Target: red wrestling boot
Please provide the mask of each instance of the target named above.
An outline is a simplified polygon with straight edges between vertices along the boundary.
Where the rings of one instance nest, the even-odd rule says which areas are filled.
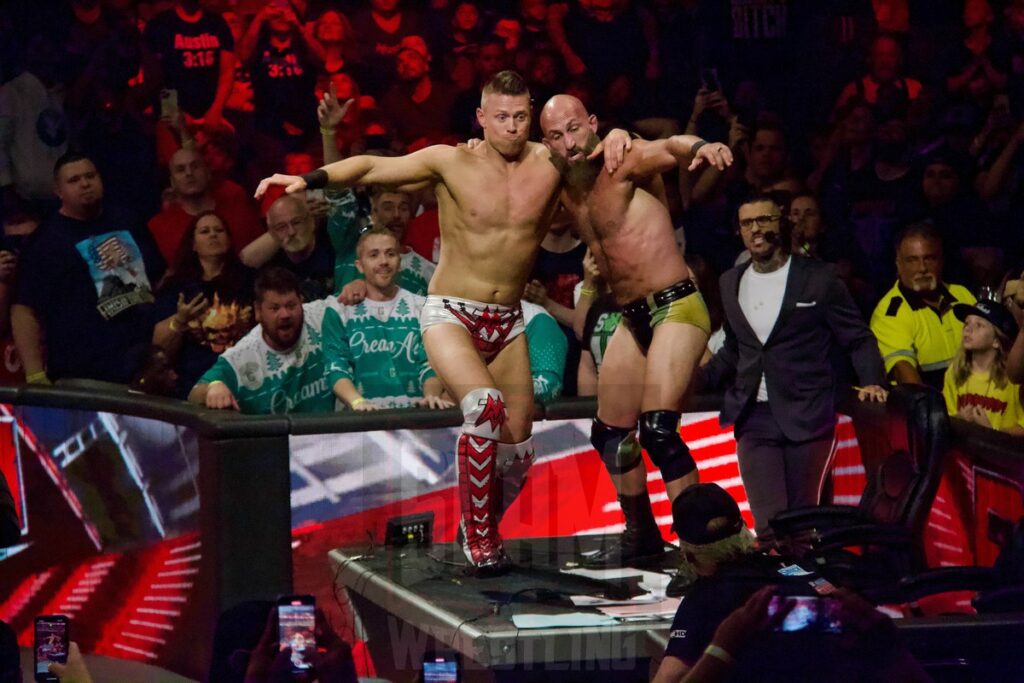
[[[470,392],[461,403],[466,420],[457,445],[456,464],[461,512],[460,528],[463,549],[469,561],[479,575],[494,575],[505,572],[511,564],[504,550],[497,526],[497,519],[494,513],[494,502],[497,467],[498,438],[505,419],[504,403],[500,392],[491,388],[482,388]]]

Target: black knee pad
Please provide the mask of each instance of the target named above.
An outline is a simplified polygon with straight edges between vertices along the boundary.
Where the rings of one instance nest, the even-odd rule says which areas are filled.
[[[664,482],[668,482],[683,478],[696,469],[696,464],[678,432],[680,413],[672,411],[661,410],[645,412],[640,417],[639,441],[641,446],[646,450],[652,461],[661,471]]]
[[[591,443],[599,454],[610,474],[620,475],[632,470],[642,463],[642,455],[634,436],[635,430],[627,428],[609,426],[596,418],[592,422],[591,437]]]

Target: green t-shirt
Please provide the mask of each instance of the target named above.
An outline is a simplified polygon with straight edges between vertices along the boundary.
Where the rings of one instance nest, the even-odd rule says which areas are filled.
[[[224,382],[234,395],[242,412],[248,414],[271,414],[332,412],[335,408],[335,398],[327,378],[322,345],[322,326],[327,312],[334,313],[336,305],[332,297],[303,305],[304,319],[303,329],[296,345],[288,352],[278,352],[268,346],[262,335],[262,326],[258,325],[229,350],[225,351],[200,379],[198,384],[206,384],[218,380]]]
[[[355,266],[356,254],[356,247],[360,233],[368,224],[367,218],[360,215],[357,198],[352,190],[346,189],[339,192],[331,192],[327,193],[328,207],[327,231],[336,255],[334,274],[335,294],[338,294],[345,285],[355,280],[364,278]],[[424,258],[414,251],[410,250],[401,255],[401,265],[396,281],[401,288],[418,295],[426,295],[428,285],[436,267],[433,263]]]
[[[362,396],[380,408],[397,408],[410,406],[414,400],[423,397],[423,383],[435,374],[428,364],[420,333],[419,316],[425,299],[399,287],[397,294],[390,301],[375,301],[368,299],[354,306],[341,305],[325,314],[323,330],[325,354],[329,360],[327,370],[330,387],[342,378],[352,380]]]
[[[563,389],[568,343],[556,320],[544,309],[538,305],[522,301],[522,305],[535,398],[541,402],[550,400],[561,395]]]

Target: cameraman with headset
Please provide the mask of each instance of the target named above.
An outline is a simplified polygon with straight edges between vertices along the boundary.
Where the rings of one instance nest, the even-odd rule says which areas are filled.
[[[853,592],[836,588],[817,575],[781,557],[758,551],[733,498],[717,484],[693,484],[676,497],[672,507],[674,525],[685,560],[698,576],[679,606],[670,631],[666,652],[651,683],[717,683],[721,681],[758,681],[762,683],[802,681],[828,681],[834,683],[881,681],[921,682],[931,680],[902,643],[891,620]]]

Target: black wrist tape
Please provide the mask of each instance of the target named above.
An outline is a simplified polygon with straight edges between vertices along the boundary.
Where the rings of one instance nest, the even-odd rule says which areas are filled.
[[[306,182],[306,189],[322,189],[328,186],[328,173],[322,168],[299,176]]]

